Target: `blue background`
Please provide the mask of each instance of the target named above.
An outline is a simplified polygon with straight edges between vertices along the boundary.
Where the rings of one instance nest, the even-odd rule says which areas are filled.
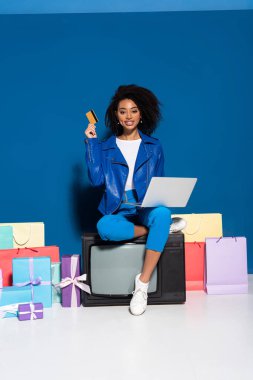
[[[46,244],[59,244],[61,254],[81,253],[81,235],[84,230],[93,230],[99,214],[96,210],[100,196],[100,191],[89,187],[84,159],[83,131],[86,127],[85,111],[93,107],[99,118],[98,131],[100,138],[107,136],[103,121],[106,106],[118,85],[133,83],[147,87],[156,93],[162,102],[163,120],[155,135],[162,140],[165,152],[166,176],[196,176],[199,180],[186,209],[174,209],[173,212],[196,213],[219,212],[223,214],[224,236],[245,235],[248,239],[249,272],[253,274],[253,236],[251,224],[253,211],[252,132],[253,121],[252,100],[253,76],[253,11],[240,11],[186,12],[100,14],[0,15],[0,155],[0,222],[44,221],[46,228]]]
[[[48,0],[1,0],[0,5],[0,13],[7,14],[24,14],[47,13],[78,13],[113,12],[152,12],[163,11],[212,10],[226,10],[253,9],[253,0],[179,0],[126,0],[111,0],[107,2],[104,0]]]

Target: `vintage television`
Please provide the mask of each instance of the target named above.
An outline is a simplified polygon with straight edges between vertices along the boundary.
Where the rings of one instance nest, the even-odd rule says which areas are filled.
[[[145,247],[146,237],[137,238],[131,241],[120,242],[102,241],[97,233],[85,233],[82,238],[82,273],[87,273],[87,283],[91,289],[91,295],[82,291],[82,302],[83,306],[96,306],[129,305],[134,287],[135,275],[141,272],[145,251]],[[173,304],[184,303],[186,299],[185,277],[184,236],[181,232],[170,234],[164,250],[151,279],[148,294],[148,304]]]

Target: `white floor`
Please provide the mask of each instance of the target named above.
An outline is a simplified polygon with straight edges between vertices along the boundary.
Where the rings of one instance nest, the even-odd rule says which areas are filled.
[[[31,379],[38,380],[53,379],[62,380],[69,379],[98,380],[131,379],[214,380],[253,380],[253,275],[251,275],[248,295],[209,296],[202,292],[187,292],[187,302],[183,305],[149,306],[145,314],[139,317],[130,316],[127,307],[111,307],[64,309],[57,303],[52,309],[46,309],[43,320],[20,322],[16,318],[0,320],[0,379]]]

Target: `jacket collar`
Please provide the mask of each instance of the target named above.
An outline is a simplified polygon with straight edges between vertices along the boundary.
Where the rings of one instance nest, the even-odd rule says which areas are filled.
[[[150,137],[144,134],[139,130],[140,138],[141,136],[142,141],[139,148],[138,154],[136,160],[134,172],[148,160],[151,156],[151,154],[149,154],[147,149],[145,145],[148,144],[156,144],[156,139]],[[113,160],[115,164],[121,164],[127,166],[127,163],[123,155],[118,147],[116,143],[116,136],[112,135],[107,141],[103,142],[103,150],[115,149],[113,153],[113,157],[112,160]]]
[[[105,141],[103,143],[102,149],[105,150],[109,149],[113,149],[117,148],[118,150],[118,147],[116,143],[116,137],[117,136],[113,135],[110,137]],[[143,133],[139,130],[138,131],[139,133],[143,143],[146,144],[150,144],[148,143],[155,144],[156,144],[156,139],[147,135]]]
[[[138,131],[143,142],[145,144],[147,143],[156,144],[156,140],[158,140],[145,134],[139,130]]]

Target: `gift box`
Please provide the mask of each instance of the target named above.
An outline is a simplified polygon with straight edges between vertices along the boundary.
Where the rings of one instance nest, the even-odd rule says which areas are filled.
[[[1,306],[0,307],[0,319],[13,317],[17,317],[18,309],[18,304],[9,304],[11,305]]]
[[[22,304],[18,306],[18,318],[20,321],[29,320],[42,319],[43,317],[43,304],[41,303],[30,303],[26,304]]]
[[[246,237],[226,237],[222,238],[206,238],[206,290],[208,294],[234,294],[247,293],[248,291],[247,258],[247,252]]]
[[[12,249],[13,247],[13,230],[12,226],[0,226],[0,249]]]
[[[58,263],[51,263],[52,282],[52,302],[55,303],[61,303],[61,292],[60,288],[55,286],[57,284],[61,281],[61,264],[60,262]]]
[[[32,302],[35,303],[42,302],[44,307],[52,307],[52,292],[51,269],[51,261],[49,257],[36,257],[34,258],[27,258],[13,259],[13,285],[20,287],[27,287],[31,289],[32,295]]]
[[[0,318],[6,317],[5,318],[18,316],[17,315],[18,304],[23,303],[31,302],[32,298],[31,291],[32,290],[26,287],[24,288],[13,286],[12,287],[8,287],[0,288]]]
[[[3,318],[13,317],[17,316],[18,303],[25,302],[30,302],[31,300],[31,291],[28,289],[23,289],[16,287],[4,287],[3,289],[2,278],[2,272],[0,268],[0,319]]]
[[[22,248],[6,250],[0,250],[0,265],[2,269],[3,275],[3,286],[11,286],[13,282],[12,277],[12,259],[17,258],[42,257],[40,256],[50,257],[52,262],[59,262],[60,260],[59,251],[59,247],[55,246],[46,246],[44,247],[26,248]]]
[[[44,223],[42,222],[33,222],[29,223],[0,223],[0,227],[5,226],[11,226],[13,229],[13,233],[12,237],[13,243],[13,247],[17,248],[32,247],[38,247],[43,246],[45,245],[44,240]]]
[[[204,275],[205,253],[205,243],[201,242],[189,242],[185,244],[185,260],[186,282],[186,290],[190,291],[191,290],[204,290]]]
[[[62,279],[60,283],[55,286],[62,288],[62,307],[80,307],[80,290],[86,291],[86,292],[90,293],[90,289],[88,285],[81,283],[86,280],[86,274],[80,275],[80,259],[79,255],[63,255],[62,258],[61,275]]]

